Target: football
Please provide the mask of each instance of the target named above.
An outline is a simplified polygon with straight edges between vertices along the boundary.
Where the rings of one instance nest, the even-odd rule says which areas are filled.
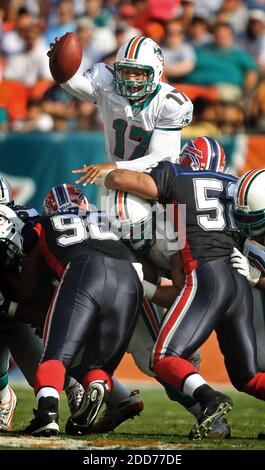
[[[68,32],[58,40],[54,43],[54,47],[48,52],[49,58],[49,64],[51,73],[54,80],[59,84],[65,82],[71,78],[77,71],[80,66],[82,58],[82,50],[81,45],[78,38],[76,34],[71,32]]]

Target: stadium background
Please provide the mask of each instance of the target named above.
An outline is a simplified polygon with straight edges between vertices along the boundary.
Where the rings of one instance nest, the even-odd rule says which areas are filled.
[[[168,53],[163,80],[168,81],[191,97],[195,108],[193,123],[184,130],[182,144],[188,138],[199,135],[209,135],[217,138],[224,147],[227,157],[227,170],[231,173],[238,175],[251,168],[265,166],[264,156],[265,136],[265,0],[86,0],[0,0],[0,171],[11,183],[16,203],[31,205],[41,211],[44,196],[53,185],[64,182],[74,183],[75,179],[71,171],[87,163],[107,161],[101,122],[94,106],[87,106],[65,94],[51,79],[46,53],[52,40],[68,31],[75,31],[84,41],[82,45],[86,67],[100,60],[112,64],[118,45],[130,37],[141,34],[151,37]],[[209,63],[204,72],[198,75],[200,63],[193,58],[202,52],[205,45],[215,41],[216,24],[226,22],[232,29],[231,49],[239,48],[244,56],[248,55],[247,64],[256,75],[252,90],[244,88],[243,79],[235,88],[232,75],[218,72],[218,65],[224,65],[221,60],[213,65]],[[208,357],[202,364],[202,373],[212,382],[226,383],[227,378],[214,336],[203,346],[203,355]],[[117,371],[120,377],[132,380],[149,380],[137,371],[130,358],[126,357]],[[182,61],[189,62],[189,70],[179,76],[170,75],[168,66]],[[97,204],[97,188],[93,186],[87,189],[87,195],[93,204]],[[209,84],[210,72],[214,72],[213,82]],[[35,64],[29,59],[34,51]],[[216,53],[221,52],[217,45]]]

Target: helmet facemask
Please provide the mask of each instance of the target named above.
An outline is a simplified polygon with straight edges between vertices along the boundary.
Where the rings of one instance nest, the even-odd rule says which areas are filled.
[[[234,219],[237,226],[240,231],[246,238],[250,238],[252,239],[257,237],[265,233],[265,210],[249,211],[245,211],[238,207],[234,207]]]
[[[21,233],[24,223],[19,219],[14,211],[8,207],[4,205],[0,205],[0,271],[5,272],[11,270],[15,265],[19,263],[22,256],[22,248],[23,242]]]
[[[124,220],[122,222],[117,230],[121,236],[125,244],[134,251],[144,253],[148,253],[155,241],[155,224],[154,226],[155,218],[154,212],[152,215],[145,218],[140,221],[133,224],[131,223],[130,219]]]
[[[161,80],[163,71],[164,60],[161,48],[152,39],[141,36],[136,36],[122,44],[117,53],[114,65],[114,88],[116,93],[130,100],[137,101],[141,100],[155,92]],[[133,73],[133,69],[135,72],[135,77],[130,78],[130,72]],[[141,73],[146,72],[146,77],[142,78],[140,77]]]
[[[265,233],[265,169],[251,169],[239,178],[235,189],[233,210],[235,222],[238,228],[245,237],[254,239],[258,238]]]
[[[119,62],[114,63],[114,88],[117,94],[127,98],[130,100],[133,100],[137,101],[154,92],[157,86],[154,82],[154,71],[151,66],[143,65],[138,65]],[[124,73],[124,69],[131,69],[133,75],[133,71],[137,70],[138,72],[147,73],[147,78],[138,80],[126,79],[123,77]]]
[[[193,171],[198,171],[201,169],[197,158],[193,155],[180,155],[180,165],[184,167],[188,167],[192,168]]]
[[[0,176],[0,204],[5,204],[9,206],[12,206],[14,202],[12,198],[12,192],[11,187],[7,179],[2,176]]]

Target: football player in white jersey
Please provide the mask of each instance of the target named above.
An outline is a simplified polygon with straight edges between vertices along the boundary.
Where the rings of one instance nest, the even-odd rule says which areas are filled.
[[[253,317],[256,335],[257,345],[257,359],[260,370],[265,371],[265,310],[264,306],[265,296],[265,169],[255,169],[248,172],[242,176],[238,191],[235,196],[234,203],[234,214],[236,223],[241,232],[246,238],[244,246],[243,253],[235,249],[231,257],[231,261],[234,267],[241,274],[245,276],[250,284],[253,288],[253,298],[254,302]],[[258,435],[258,439],[265,440],[265,431],[261,431]]]
[[[165,159],[175,161],[179,154],[180,148],[180,130],[190,124],[192,118],[193,106],[189,98],[184,94],[176,90],[173,86],[161,81],[163,72],[164,58],[160,48],[152,39],[141,36],[137,36],[127,41],[119,48],[113,68],[103,63],[96,64],[82,75],[79,71],[69,80],[61,85],[64,90],[83,100],[97,104],[104,125],[105,141],[106,150],[111,163],[95,164],[88,164],[73,172],[82,174],[77,182],[81,182],[85,185],[92,183],[107,170],[117,168],[127,168],[142,171],[158,161]],[[51,43],[51,51],[47,54],[51,56],[54,45]]]

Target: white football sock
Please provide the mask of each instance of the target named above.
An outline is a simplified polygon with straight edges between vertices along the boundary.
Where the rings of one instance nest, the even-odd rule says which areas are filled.
[[[198,374],[194,373],[187,377],[187,378],[185,381],[182,389],[183,393],[193,398],[193,394],[196,389],[202,385],[208,385],[206,381]]]
[[[41,398],[53,397],[59,400],[60,398],[60,396],[58,392],[55,388],[51,387],[42,387],[38,392],[36,396],[37,403]]]

